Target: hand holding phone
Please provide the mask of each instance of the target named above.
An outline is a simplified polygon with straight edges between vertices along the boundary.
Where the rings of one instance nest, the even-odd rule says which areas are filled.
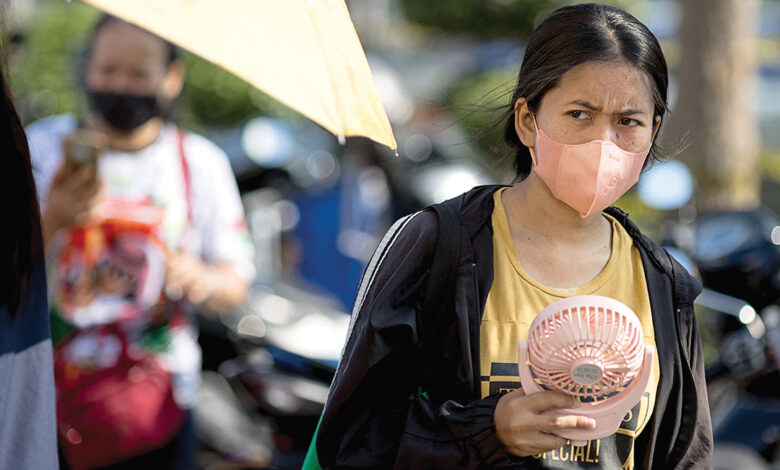
[[[42,216],[44,242],[48,243],[52,236],[60,229],[82,224],[89,220],[100,199],[100,185],[97,179],[97,164],[100,153],[107,147],[108,139],[102,134],[95,131],[81,129],[64,137],[62,144],[64,156],[63,162],[49,186]]]
[[[108,146],[108,138],[103,134],[96,131],[85,129],[79,129],[64,137],[63,142],[64,163],[63,166],[63,176],[67,179],[86,166],[91,169],[83,171],[90,171],[93,181],[97,176],[97,164],[100,153]]]

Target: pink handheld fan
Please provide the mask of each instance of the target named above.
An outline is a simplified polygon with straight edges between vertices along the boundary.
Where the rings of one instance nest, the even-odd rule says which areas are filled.
[[[615,433],[624,417],[640,400],[649,380],[654,352],[653,347],[644,345],[642,327],[636,314],[624,304],[614,299],[595,295],[580,295],[556,301],[542,310],[532,322],[527,339],[518,342],[519,374],[523,390],[528,394],[549,390],[560,391],[578,398],[581,403],[581,407],[551,411],[556,415],[573,414],[591,417],[597,422],[593,430],[571,429],[555,432],[559,436],[570,439],[575,446],[585,445],[588,440],[602,438]]]

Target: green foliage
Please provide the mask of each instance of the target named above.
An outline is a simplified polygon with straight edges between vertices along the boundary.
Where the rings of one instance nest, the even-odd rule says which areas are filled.
[[[512,67],[492,70],[474,76],[455,85],[446,95],[446,104],[467,132],[477,140],[477,144],[489,164],[494,164],[501,160],[507,155],[509,150],[503,141],[504,124],[502,118],[508,110],[516,78],[517,69]]]
[[[94,8],[78,2],[67,3],[60,0],[43,0],[38,3],[34,17],[26,29],[26,41],[11,59],[11,67],[8,73],[17,104],[24,121],[28,123],[45,116],[62,113],[84,113],[85,103],[80,84],[80,56],[85,49],[92,26],[102,13]],[[266,114],[289,119],[302,119],[299,115],[225,70],[190,53],[182,52],[181,57],[187,68],[187,79],[183,93],[178,102],[178,116],[185,127],[197,129],[205,127],[232,126],[253,115]]]
[[[399,0],[408,21],[442,32],[458,34],[464,33],[487,39],[508,37],[525,40],[537,24],[548,14],[558,7],[583,2],[575,0],[441,0],[431,1],[409,0]],[[632,13],[635,0],[613,0],[600,2],[621,8]]]
[[[303,119],[298,113],[282,105],[272,98],[231,73],[186,51],[182,56],[187,69],[187,80],[179,102],[182,122],[187,126],[196,128],[204,126],[218,127],[235,125],[254,115],[266,114],[288,119]]]
[[[439,0],[433,1],[401,0],[400,3],[409,21],[441,31],[452,33],[470,33],[484,38],[507,37],[524,38],[528,36],[540,17],[549,12],[562,2],[554,0]]]
[[[99,14],[96,10],[79,3],[68,4],[61,1],[49,1],[41,3],[27,29],[25,42],[11,59],[11,67],[8,74],[17,104],[24,120],[28,122],[44,116],[66,112],[78,112],[82,110],[83,102],[77,91],[79,87],[79,78],[78,69],[80,52],[84,49],[87,35],[91,25],[97,18]]]

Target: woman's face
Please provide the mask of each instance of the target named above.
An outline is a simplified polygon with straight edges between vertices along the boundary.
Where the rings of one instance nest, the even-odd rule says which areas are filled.
[[[172,79],[176,81],[178,77],[171,77],[171,67],[168,66],[167,49],[164,43],[158,38],[131,25],[117,21],[108,23],[99,30],[93,44],[86,72],[86,85],[94,91],[147,96],[161,94],[167,98],[173,98],[180,87],[180,83],[170,83]]]
[[[622,61],[591,61],[574,67],[562,76],[557,86],[545,94],[535,115],[537,126],[554,140],[563,144],[580,144],[596,140],[612,141],[624,150],[631,152],[643,152],[649,148],[660,123],[660,117],[653,117],[654,105],[650,83],[642,71]],[[535,144],[535,136],[533,118],[522,97],[515,106],[516,129],[523,144],[530,147]]]

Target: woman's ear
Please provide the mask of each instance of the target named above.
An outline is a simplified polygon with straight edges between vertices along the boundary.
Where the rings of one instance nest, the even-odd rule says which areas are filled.
[[[177,59],[170,64],[169,69],[164,79],[162,87],[162,93],[165,98],[172,101],[174,99],[181,93],[183,87],[185,74],[185,68],[182,62]]]
[[[535,128],[532,114],[529,109],[527,101],[523,96],[515,101],[514,112],[514,127],[520,141],[529,148],[535,146]]]
[[[655,116],[654,122],[654,126],[651,139],[652,143],[655,139],[661,126],[662,120],[661,116]]]

